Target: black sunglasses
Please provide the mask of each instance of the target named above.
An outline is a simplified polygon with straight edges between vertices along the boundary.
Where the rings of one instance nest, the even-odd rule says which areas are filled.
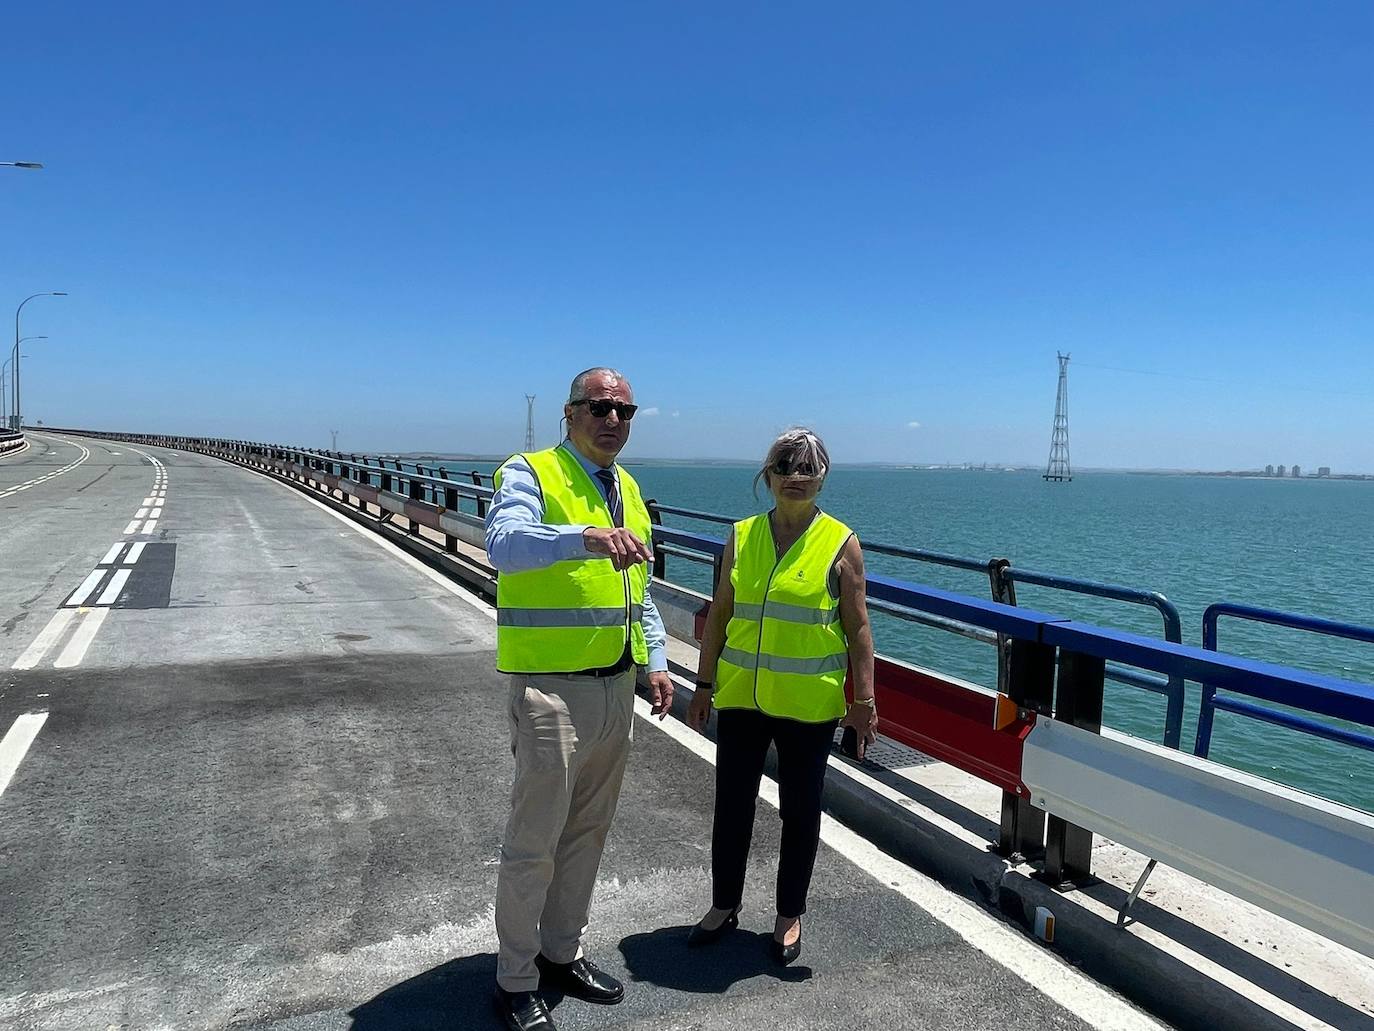
[[[794,467],[789,459],[784,458],[776,461],[770,466],[770,471],[779,476],[794,476],[806,478],[814,478],[819,475],[814,465],[809,461],[800,461]]]
[[[606,418],[614,410],[621,421],[630,422],[638,409],[637,405],[629,403],[620,403],[605,399],[581,399],[569,403],[574,406],[581,405],[587,405],[591,415],[596,418]]]

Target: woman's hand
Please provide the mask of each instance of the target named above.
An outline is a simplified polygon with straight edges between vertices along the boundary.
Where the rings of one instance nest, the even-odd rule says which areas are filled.
[[[695,689],[687,711],[687,723],[690,728],[699,732],[703,732],[710,715],[713,699],[713,691],[710,686],[698,685]]]
[[[867,747],[876,740],[877,720],[876,707],[867,704],[851,702],[841,723],[841,728],[853,728],[856,733],[856,757],[863,760]]]

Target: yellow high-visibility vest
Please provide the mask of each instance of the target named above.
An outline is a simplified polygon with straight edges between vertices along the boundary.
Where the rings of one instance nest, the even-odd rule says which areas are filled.
[[[565,673],[612,666],[621,659],[628,640],[634,662],[643,665],[648,658],[641,616],[650,570],[642,562],[617,572],[609,558],[591,557],[557,562],[541,569],[498,575],[497,669],[509,673]],[[608,528],[615,524],[603,494],[577,458],[562,446],[523,455],[535,475],[544,501],[544,523],[577,524]],[[652,542],[652,522],[634,478],[621,467],[618,476],[624,526],[646,543]],[[503,476],[499,468],[493,479],[498,490]]]
[[[731,574],[735,603],[715,676],[714,705],[719,709],[746,708],[811,724],[841,718],[846,710],[844,687],[847,669],[847,640],[840,618],[838,598],[831,593],[829,579],[831,568],[852,532],[845,524],[819,511],[808,528],[783,556],[778,559],[767,513],[736,523],[734,564]]]

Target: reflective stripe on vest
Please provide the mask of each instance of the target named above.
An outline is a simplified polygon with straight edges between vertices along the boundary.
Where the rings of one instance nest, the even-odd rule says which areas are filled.
[[[561,609],[498,609],[497,620],[499,626],[532,627],[598,627],[623,626],[625,622],[625,611],[623,607],[569,610]],[[637,621],[643,618],[643,605],[633,605],[631,609],[631,618]]]
[[[642,620],[649,570],[643,562],[617,572],[609,558],[587,556],[517,573],[499,573],[497,589],[497,669],[514,673],[565,673],[616,665],[628,644],[635,663],[648,663]],[[554,525],[614,526],[603,494],[576,456],[563,447],[523,455],[537,480],[544,505],[543,522]],[[618,472],[624,526],[646,543],[652,540],[652,524],[635,479],[622,468]],[[498,470],[494,480],[499,491],[503,471]]]
[[[817,723],[844,716],[845,704],[843,689],[848,666],[847,641],[839,616],[838,599],[830,592],[829,581],[832,566],[851,533],[847,526],[819,511],[812,523],[781,559],[777,555],[767,513],[735,524],[735,552],[731,578],[735,600],[717,670],[713,702],[717,708],[749,708],[776,716]]]

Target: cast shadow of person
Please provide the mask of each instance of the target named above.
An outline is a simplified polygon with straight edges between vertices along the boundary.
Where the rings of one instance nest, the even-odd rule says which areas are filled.
[[[496,968],[496,953],[483,953],[449,961],[392,986],[350,1011],[351,1031],[476,1031],[504,1031],[506,1025],[495,1013],[492,1002]]]
[[[813,970],[805,965],[779,966],[768,952],[772,934],[735,930],[708,947],[688,948],[687,939],[691,926],[666,927],[625,937],[619,947],[632,980],[681,991],[705,994],[721,994],[738,982],[761,976],[771,976],[781,981],[798,982],[810,979]]]

